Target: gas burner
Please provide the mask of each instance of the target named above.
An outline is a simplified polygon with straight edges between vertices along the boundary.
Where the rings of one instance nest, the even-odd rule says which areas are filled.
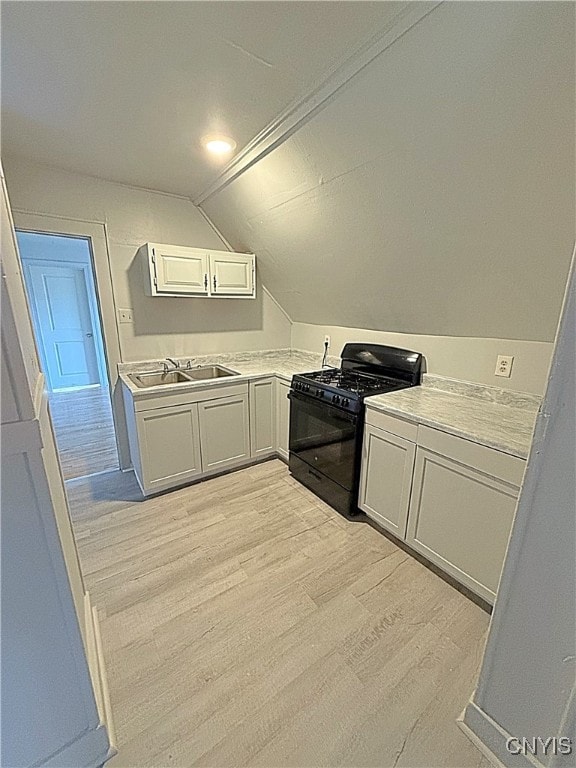
[[[402,383],[384,376],[373,375],[345,369],[325,369],[308,373],[298,376],[299,381],[313,382],[317,386],[323,386],[360,397],[393,390],[401,387]]]

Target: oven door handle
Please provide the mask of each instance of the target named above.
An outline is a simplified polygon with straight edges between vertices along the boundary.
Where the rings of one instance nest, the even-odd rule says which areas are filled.
[[[320,406],[323,408],[328,409],[333,413],[338,414],[338,417],[353,424],[357,422],[358,414],[353,414],[343,410],[336,406],[323,400],[313,398],[313,397],[290,391],[287,396],[290,400],[313,406]]]

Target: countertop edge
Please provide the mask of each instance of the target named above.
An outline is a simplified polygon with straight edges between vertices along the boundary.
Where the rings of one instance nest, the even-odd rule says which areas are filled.
[[[500,442],[476,435],[442,421],[437,421],[428,417],[414,414],[409,414],[400,408],[383,404],[379,402],[373,403],[366,400],[366,407],[370,408],[403,420],[416,425],[420,425],[430,427],[442,432],[467,440],[473,443],[478,444],[525,461],[528,459],[530,448],[523,450],[515,446],[508,445],[504,445]]]

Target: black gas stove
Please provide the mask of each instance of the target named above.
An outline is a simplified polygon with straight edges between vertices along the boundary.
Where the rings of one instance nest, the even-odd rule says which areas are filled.
[[[316,493],[333,507],[347,516],[356,514],[364,408],[363,401],[368,396],[387,393],[418,385],[420,381],[423,359],[421,354],[402,349],[380,345],[362,344],[346,344],[342,351],[340,368],[330,368],[293,376],[290,395],[290,470],[293,476]]]
[[[360,373],[350,370],[332,368],[294,376],[292,382],[293,389],[297,392],[302,392],[314,397],[319,398],[352,412],[357,412],[361,410],[363,398],[373,395],[389,392],[412,385],[403,381],[399,381],[383,376],[379,376]]]

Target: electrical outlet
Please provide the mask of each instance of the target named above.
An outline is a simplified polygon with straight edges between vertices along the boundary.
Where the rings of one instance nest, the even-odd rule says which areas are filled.
[[[514,360],[514,356],[501,356],[503,355],[497,357],[497,361],[496,365],[495,374],[497,376],[510,378],[511,374],[512,366]]]
[[[119,323],[133,323],[133,309],[118,309],[118,319]]]
[[[329,335],[325,335],[324,340],[324,344],[328,346],[328,348],[330,347],[331,339]]]

